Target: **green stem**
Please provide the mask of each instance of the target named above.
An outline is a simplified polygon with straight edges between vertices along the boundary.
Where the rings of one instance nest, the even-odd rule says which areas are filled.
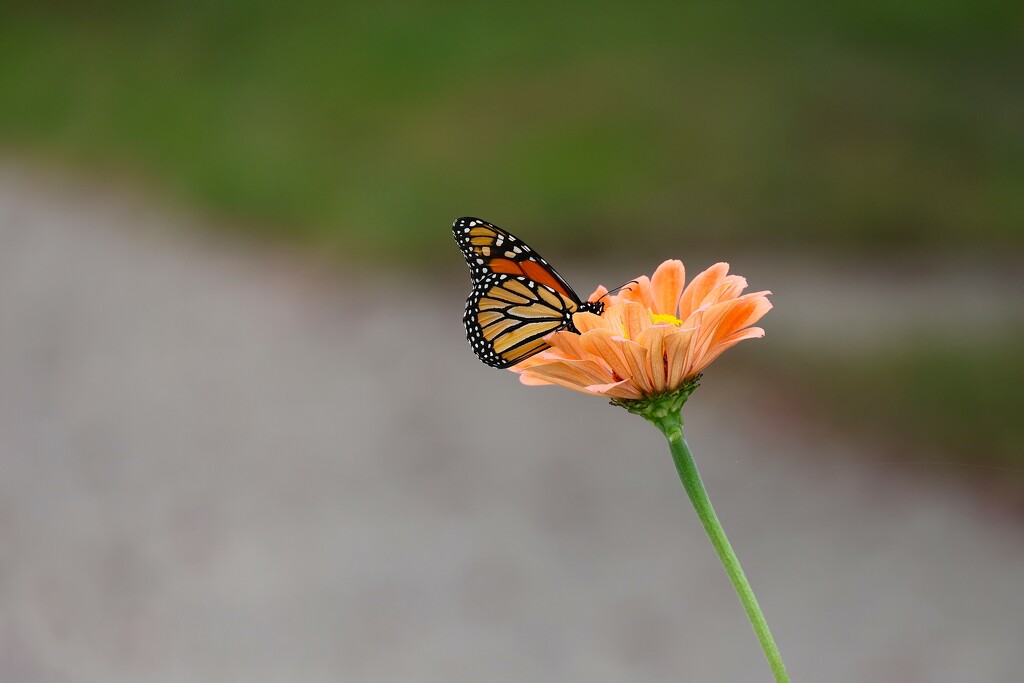
[[[680,413],[676,411],[669,412],[647,418],[666,435],[682,483],[705,530],[722,563],[745,610],[777,682],[789,683],[789,678],[780,654],[751,587],[732,548],[710,501],[703,483],[683,434],[683,425]]]

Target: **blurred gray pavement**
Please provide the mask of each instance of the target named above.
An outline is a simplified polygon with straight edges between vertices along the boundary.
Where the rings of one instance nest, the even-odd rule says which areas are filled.
[[[105,193],[30,176],[0,165],[0,682],[241,681],[507,682],[768,681],[770,676],[750,627],[684,495],[661,436],[640,419],[593,399],[554,389],[522,388],[511,374],[485,368],[468,352],[460,322],[466,285],[461,258],[452,253],[452,279],[422,286],[401,273],[332,272],[293,254],[203,236],[190,218],[169,216]],[[961,485],[959,469],[888,466],[857,453],[875,446],[868,435],[837,436],[806,422],[775,388],[730,373],[727,353],[686,407],[687,433],[714,502],[767,614],[795,682],[1019,682],[1024,672],[1024,527]],[[764,346],[791,337],[846,338],[834,301],[783,262],[735,268],[776,293]],[[980,268],[970,276],[995,292],[1006,283]],[[842,283],[835,285],[854,310],[874,310]],[[936,272],[935,287],[958,291],[955,274]],[[860,335],[880,323],[865,312],[855,327]],[[886,291],[873,281],[861,298]]]

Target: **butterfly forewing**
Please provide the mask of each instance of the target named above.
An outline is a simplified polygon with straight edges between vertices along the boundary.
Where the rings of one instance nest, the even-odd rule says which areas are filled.
[[[453,234],[469,266],[474,283],[492,273],[522,276],[545,285],[574,301],[579,302],[579,298],[573,290],[539,253],[510,233],[484,220],[465,216],[453,222]]]

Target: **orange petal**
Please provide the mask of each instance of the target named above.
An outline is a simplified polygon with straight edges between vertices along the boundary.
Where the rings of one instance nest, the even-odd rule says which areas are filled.
[[[621,301],[606,309],[603,315],[603,320],[605,324],[605,328],[616,335],[625,335],[625,328],[622,316],[623,307],[626,302]]]
[[[762,295],[750,295],[721,302],[709,307],[703,314],[698,331],[692,341],[687,361],[689,372],[697,372],[711,362],[707,355],[711,349],[734,332],[755,322],[771,308],[770,302]]]
[[[561,355],[550,353],[550,349],[527,358],[512,366],[508,369],[513,372],[520,372],[533,366],[547,363],[562,359]]]
[[[585,387],[588,392],[612,398],[625,399],[637,399],[642,398],[642,394],[635,388],[629,380],[620,380],[622,381],[605,384],[598,384]]]
[[[735,332],[717,344],[715,348],[727,344],[732,345],[739,341],[752,338],[762,338],[765,334],[764,329],[759,327],[748,327],[748,328]]]
[[[725,351],[733,346],[746,339],[755,338],[760,338],[764,336],[764,330],[756,327],[752,327],[736,333],[724,342],[718,344],[705,353],[704,353],[700,360],[701,364],[695,371],[699,372],[706,367]]]
[[[744,303],[734,311],[732,316],[723,322],[727,325],[737,329],[748,326],[761,319],[773,306],[771,302],[766,298],[766,293],[758,293],[740,297],[736,300]]]
[[[681,329],[691,329],[698,330],[703,325],[705,317],[710,307],[709,305],[704,305],[691,312],[683,321],[681,325]]]
[[[651,287],[653,291],[654,305],[651,309],[654,313],[677,315],[678,303],[684,288],[685,280],[685,269],[683,263],[678,260],[667,260],[660,265],[651,278]]]
[[[683,328],[664,338],[666,365],[666,382],[669,388],[674,389],[680,388],[687,378],[686,369],[686,362],[690,343],[695,332],[695,328]]]
[[[580,333],[582,334],[594,329],[603,329],[608,327],[608,324],[602,317],[590,312],[578,312],[573,314],[573,324]]]
[[[684,290],[679,303],[679,317],[684,320],[694,312],[701,304],[707,295],[728,273],[729,263],[719,262],[697,275],[694,279]]]
[[[606,383],[614,380],[597,364],[591,361],[559,361],[531,367],[523,371],[523,375],[529,375],[534,378],[554,384],[580,390],[589,385]]]
[[[606,329],[599,329],[590,331],[581,335],[580,343],[583,350],[592,356],[591,360],[601,359],[608,366],[617,379],[624,379],[630,377],[631,370],[619,345],[613,341],[614,333]]]
[[[629,376],[633,382],[644,395],[653,395],[653,382],[649,375],[647,359],[648,350],[638,343],[628,339],[616,338],[615,343],[621,349],[629,370]]]
[[[623,333],[629,339],[637,339],[642,332],[653,325],[651,314],[649,308],[643,305],[632,302],[626,302],[620,306],[620,311]]]
[[[728,275],[712,289],[698,305],[702,303],[714,303],[738,297],[747,286],[747,282],[744,277],[736,275]]]
[[[584,351],[580,344],[580,335],[566,331],[559,331],[549,336],[547,340],[550,345],[562,355],[570,359],[582,359],[584,356]]]
[[[713,342],[713,338],[724,316],[737,305],[735,299],[710,306],[704,309],[700,319],[700,323],[691,341],[687,362],[690,371],[696,366],[697,360],[709,349]]]
[[[667,387],[667,367],[664,342],[665,338],[679,331],[674,325],[656,325],[645,330],[638,336],[636,342],[648,349],[647,360],[647,371],[651,380],[652,388],[655,393],[663,393]]]
[[[713,323],[706,323],[714,325],[710,339],[712,345],[717,344],[736,331],[744,328],[756,322],[772,308],[770,301],[763,296],[746,296],[727,302],[723,302],[721,314],[716,316]],[[723,305],[726,303],[732,304],[731,306]]]
[[[655,302],[650,280],[646,275],[636,278],[635,282],[627,285],[622,290],[618,298],[620,302],[632,301],[641,305],[649,309],[653,309]]]

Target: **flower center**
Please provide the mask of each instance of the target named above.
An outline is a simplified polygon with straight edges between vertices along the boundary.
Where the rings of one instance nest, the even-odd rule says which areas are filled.
[[[671,314],[658,314],[652,313],[652,320],[654,324],[671,324],[680,327],[683,321]]]

